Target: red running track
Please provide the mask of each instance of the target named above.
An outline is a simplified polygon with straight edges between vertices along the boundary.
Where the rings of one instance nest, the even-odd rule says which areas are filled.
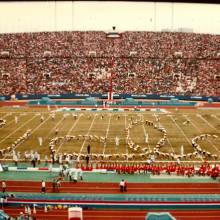
[[[83,210],[83,220],[104,220],[102,219],[109,220],[126,220],[130,219],[135,220],[144,220],[148,212],[154,212],[156,211],[154,210],[146,210],[148,211],[142,210]],[[215,220],[220,219],[220,210],[163,210],[159,211],[157,210],[156,212],[169,212],[178,220]],[[68,217],[67,210],[49,210],[45,213],[43,209],[37,209],[36,218],[38,220],[64,220],[68,219]],[[13,217],[15,217],[19,215],[21,211],[24,212],[24,208],[17,208],[7,207],[3,209],[7,214]]]
[[[220,194],[220,183],[128,183],[128,189],[127,194]],[[76,183],[70,182],[62,182],[60,190],[61,193],[86,193],[109,194],[116,194],[120,193],[119,190],[119,183],[102,183],[80,182]],[[12,192],[41,192],[41,182],[25,181],[6,181],[7,187],[7,191]],[[52,186],[52,182],[46,182],[46,192],[53,192]]]

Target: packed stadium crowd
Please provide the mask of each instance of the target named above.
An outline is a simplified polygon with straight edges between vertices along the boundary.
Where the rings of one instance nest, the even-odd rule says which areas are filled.
[[[149,32],[127,32],[121,33],[119,38],[107,38],[105,32],[74,32],[53,32],[10,34],[4,34],[0,35],[0,90],[1,95],[22,94],[48,94],[79,93],[107,93],[109,82],[108,78],[112,75],[113,81],[113,89],[115,93],[144,94],[162,94],[220,96],[220,90],[219,84],[220,76],[220,35],[198,34],[193,33]]]

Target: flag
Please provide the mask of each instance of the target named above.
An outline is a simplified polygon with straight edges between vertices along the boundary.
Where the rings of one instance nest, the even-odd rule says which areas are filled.
[[[113,92],[108,92],[108,101],[112,101],[113,99]]]

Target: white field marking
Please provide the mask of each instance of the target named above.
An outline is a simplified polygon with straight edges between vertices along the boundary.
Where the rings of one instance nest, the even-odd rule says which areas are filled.
[[[6,126],[12,124],[15,120],[16,119],[12,119],[11,121],[10,119],[10,122],[6,124]],[[22,114],[21,113],[18,117],[18,120],[24,115]],[[10,117],[10,114],[9,115]],[[19,121],[18,122],[19,124]],[[3,128],[3,127],[2,126],[2,128]]]
[[[215,115],[210,115],[213,117],[219,121],[220,121],[220,119]]]
[[[181,127],[176,123],[172,116],[171,115],[172,120],[181,132],[183,134],[185,138],[188,142],[188,144],[189,142],[191,147],[192,144],[189,139],[185,134]],[[200,157],[199,159],[203,161],[204,161],[203,158]]]
[[[173,153],[175,153],[174,149],[169,139],[167,137],[167,141],[170,146]],[[160,120],[159,121],[160,125],[165,128],[162,124]],[[155,120],[156,118],[156,116],[158,116],[154,114]]]
[[[141,142],[143,141],[143,138],[139,137],[136,137],[135,140],[137,140]],[[114,137],[110,137],[110,138],[107,139],[112,141],[110,142],[112,142],[116,139]],[[121,136],[120,141],[123,141],[127,139],[123,137],[122,137]],[[157,138],[151,138],[151,139],[156,141],[157,140],[159,139]]]
[[[9,123],[6,123],[6,126],[12,124],[14,120],[13,118]],[[19,122],[18,121],[18,123],[19,123]],[[2,126],[2,128],[3,128],[3,127]]]
[[[95,119],[97,115],[97,113],[96,113],[90,126],[86,135],[90,135],[89,134],[94,123]],[[80,151],[78,155],[77,161],[79,161],[79,158],[82,153],[82,151],[86,141],[86,139],[85,139],[81,147]]]
[[[48,116],[47,119],[46,119],[42,122],[36,127],[35,128],[35,129],[31,131],[30,136],[32,134],[40,127],[48,120],[50,116]],[[24,143],[25,142],[20,142],[19,145],[18,143],[14,149],[15,150],[16,150],[18,146]],[[26,139],[25,141],[27,141]],[[5,155],[5,157],[6,157],[6,156]]]
[[[11,122],[12,124],[14,120],[12,119],[8,124],[8,121],[6,121],[6,125],[0,128],[1,129],[5,128],[6,126],[11,124]],[[7,117],[11,115],[9,113],[0,118],[3,119]]]
[[[2,139],[0,142],[1,143],[9,137],[16,132],[17,132],[17,130],[21,129],[23,127],[27,124],[32,120],[37,117],[36,115],[34,116],[26,122],[20,126],[11,133]]]
[[[202,119],[205,123],[209,125],[209,127],[210,127],[217,131],[217,133],[219,133],[218,129],[217,129],[205,119],[202,115],[198,114],[198,117]]]
[[[216,151],[220,153],[220,152],[216,145],[211,142],[211,141],[207,139],[207,140],[216,150]],[[192,124],[195,129],[197,129],[197,132],[198,130],[201,134],[202,133],[199,127],[195,125],[192,121],[191,119],[190,122]],[[189,120],[187,116],[186,115],[182,115],[188,120]]]
[[[191,147],[192,144],[188,137],[187,137],[182,129],[176,122],[173,118],[172,114],[170,117],[173,122],[176,126],[181,132],[187,141],[190,145]]]
[[[110,112],[109,122],[108,120],[108,126],[106,132],[106,136],[105,134],[106,140],[107,140],[108,132],[109,134],[110,123],[112,115]],[[107,141],[105,141],[104,143],[103,150],[103,154],[104,156],[105,152]]]
[[[50,135],[61,123],[64,119],[64,117],[62,117],[60,121],[56,124],[57,125],[53,127],[50,131],[45,137],[46,140]]]
[[[126,153],[127,157],[126,161],[128,161],[128,146],[126,140],[125,141]],[[127,114],[125,114],[125,129],[127,125],[127,119],[126,121]]]
[[[7,117],[10,116],[10,113],[5,114],[4,112],[5,115],[2,117],[0,118],[3,119]]]
[[[67,134],[65,135],[70,135],[70,134],[75,127],[77,123],[82,115],[80,113],[77,118],[77,120],[75,120],[72,126],[69,130]],[[64,143],[64,142],[63,140],[59,146],[58,145],[57,154],[59,152]]]

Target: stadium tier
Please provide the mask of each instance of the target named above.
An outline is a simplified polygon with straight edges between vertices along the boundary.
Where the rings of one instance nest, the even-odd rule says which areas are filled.
[[[150,94],[212,96],[216,97],[220,96],[220,64],[219,60],[220,56],[220,35],[185,33],[157,32],[121,32],[118,38],[108,38],[105,32],[91,32],[93,31],[79,32],[44,32],[38,33],[4,34],[0,35],[0,95],[23,94],[59,94],[82,93],[107,93],[109,89],[109,77],[111,77],[113,82],[113,92],[119,94]]]

